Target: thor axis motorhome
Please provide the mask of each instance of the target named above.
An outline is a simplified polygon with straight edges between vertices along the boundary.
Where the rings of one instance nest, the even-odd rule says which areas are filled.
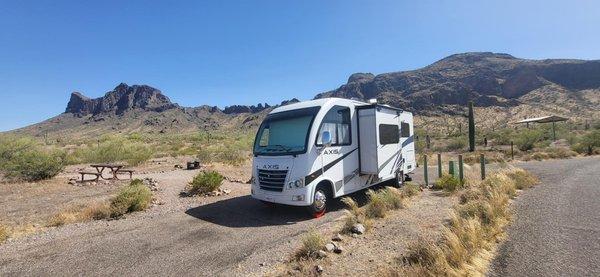
[[[340,197],[392,179],[395,186],[401,186],[416,166],[413,133],[413,118],[412,113],[388,106],[351,100],[335,98],[326,98],[292,104],[276,108],[263,121],[256,135],[253,151],[254,152],[251,196],[266,203],[276,203],[297,206],[306,206],[311,214],[316,217],[323,215],[330,199]]]

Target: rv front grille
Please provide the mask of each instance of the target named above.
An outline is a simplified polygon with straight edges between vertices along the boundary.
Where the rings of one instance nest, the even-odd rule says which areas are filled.
[[[284,187],[287,174],[287,170],[265,170],[259,169],[258,172],[259,183],[261,189],[271,191],[275,191],[282,192]]]

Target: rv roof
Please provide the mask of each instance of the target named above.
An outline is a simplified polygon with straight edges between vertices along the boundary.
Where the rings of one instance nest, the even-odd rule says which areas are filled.
[[[329,104],[333,104],[332,102],[336,102],[335,104],[340,104],[367,105],[367,103],[359,101],[340,98],[320,98],[322,99],[309,100],[283,106],[277,108],[270,112],[271,114],[285,111],[298,109],[319,106],[324,106]]]

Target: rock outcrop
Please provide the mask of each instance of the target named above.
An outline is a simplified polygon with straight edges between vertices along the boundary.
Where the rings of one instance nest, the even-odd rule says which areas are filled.
[[[178,108],[179,106],[173,103],[159,90],[146,85],[137,85],[129,86],[125,83],[121,83],[111,91],[107,92],[102,98],[91,99],[78,92],[73,92],[65,112],[74,114],[80,116],[88,115],[111,114],[121,115],[130,110],[137,110],[161,112],[169,109]]]

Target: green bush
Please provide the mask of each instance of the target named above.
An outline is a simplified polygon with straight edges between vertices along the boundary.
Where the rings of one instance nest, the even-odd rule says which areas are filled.
[[[7,177],[13,179],[20,179],[28,181],[35,181],[47,179],[54,177],[64,168],[66,156],[64,152],[54,148],[45,148],[34,140],[29,138],[21,138],[10,136],[2,136],[0,139],[0,171]]]
[[[128,163],[130,165],[138,165],[150,159],[154,153],[147,143],[141,142],[137,139],[129,140],[122,137],[114,136],[116,137],[111,136],[102,138],[100,144],[93,144],[76,150],[74,154],[75,158],[74,163],[101,163],[124,162]]]
[[[543,137],[541,132],[537,130],[521,130],[518,134],[515,140],[515,142],[519,150],[524,151],[528,151],[533,149],[536,143],[540,142],[541,141]]]
[[[204,193],[214,191],[218,189],[221,185],[224,179],[224,177],[219,173],[215,171],[209,171],[207,172],[202,172],[196,175],[190,184],[191,186],[189,192],[192,194]]]
[[[572,149],[577,152],[580,153],[590,154],[594,154],[596,148],[600,148],[600,130],[594,130],[581,137],[579,140],[576,144],[572,146]]]
[[[460,180],[452,175],[448,174],[444,174],[441,178],[436,181],[433,187],[435,189],[441,189],[446,191],[451,192],[455,191],[461,187],[461,183]]]
[[[117,195],[111,199],[110,207],[111,205],[111,217],[118,217],[124,214],[132,212],[145,210],[150,204],[152,199],[152,193],[148,187],[144,185],[142,181],[138,179],[135,179],[127,186],[121,189]]]
[[[467,145],[467,141],[466,137],[462,136],[460,137],[456,137],[451,139],[446,148],[447,150],[452,151],[464,149]]]

